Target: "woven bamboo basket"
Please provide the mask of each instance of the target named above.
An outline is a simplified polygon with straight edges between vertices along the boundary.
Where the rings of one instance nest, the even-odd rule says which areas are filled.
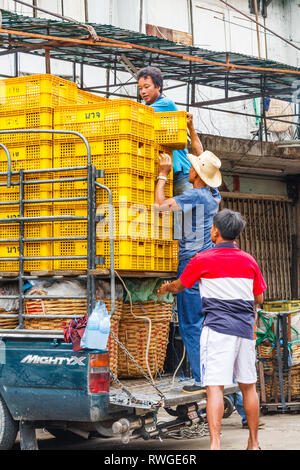
[[[27,317],[24,321],[24,325],[25,329],[54,330],[62,330],[65,322],[67,324],[72,320],[63,316],[65,315],[73,315],[82,316],[87,314],[86,299],[79,300],[65,299],[26,299],[25,304],[25,313],[28,314],[41,315],[41,318],[34,318],[30,319]],[[118,353],[118,344],[109,336],[107,348],[109,352],[110,362],[110,368],[115,375],[117,375]],[[122,312],[123,300],[116,300],[114,313],[111,319],[111,330],[116,337],[118,337],[119,324]],[[110,314],[111,308],[111,300],[103,299]],[[42,318],[42,316],[47,314],[48,315],[61,315],[61,318]],[[35,293],[42,295],[44,291],[35,291]]]
[[[69,323],[71,319],[63,316],[65,315],[74,315],[79,316],[86,315],[86,300],[59,299],[26,299],[24,305],[25,315],[40,315],[40,318],[24,318],[24,325],[25,329],[52,330],[63,330],[64,322]],[[34,290],[30,294],[46,295],[45,291],[39,290]],[[58,315],[62,318],[43,318],[43,315]]]
[[[116,378],[118,375],[118,344],[110,334],[109,337],[107,347],[109,353],[110,369]],[[117,339],[119,336],[119,328],[120,320],[122,315],[122,311],[123,301],[121,300],[116,300],[114,313],[111,318],[111,331]],[[109,313],[112,305],[110,300],[104,300],[107,307]]]
[[[142,369],[149,377],[149,368],[152,377],[156,378],[158,374],[162,373],[165,359],[169,334],[169,327],[172,316],[172,304],[166,303],[155,303],[153,300],[148,302],[134,303],[132,306],[132,315],[130,304],[123,304],[122,316],[119,327],[119,339]],[[142,372],[138,368],[123,350],[119,347],[118,358],[118,376],[121,378],[138,378],[143,376]],[[148,319],[135,317],[146,317],[151,320],[151,330],[150,343],[147,361],[147,345],[150,325]]]
[[[264,359],[263,363],[266,398],[267,402],[272,402],[277,400],[281,401],[278,369],[277,350],[270,345],[264,345],[262,344],[260,348],[260,356]],[[300,344],[295,344],[291,346],[291,354],[292,364],[290,368],[290,372],[286,371],[283,372],[283,380],[285,399],[294,401],[300,399]],[[261,388],[259,375],[258,373],[257,391],[260,392]],[[281,348],[281,354],[283,354],[283,348]],[[282,360],[282,366],[284,365]]]
[[[13,329],[17,327],[18,325],[18,317],[14,318],[5,318],[4,315],[7,314],[17,314],[18,312],[17,310],[11,311],[9,312],[3,309],[0,309],[0,329]]]

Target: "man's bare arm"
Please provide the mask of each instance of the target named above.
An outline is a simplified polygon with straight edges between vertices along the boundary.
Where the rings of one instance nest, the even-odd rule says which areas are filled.
[[[254,301],[255,305],[261,305],[263,304],[263,300],[264,300],[263,294],[258,295],[254,296]]]
[[[166,199],[165,196],[165,181],[161,180],[158,180],[156,184],[155,191],[155,203],[161,211],[167,210],[168,211],[177,211],[181,210],[179,205],[177,203],[174,198],[170,198]]]
[[[174,198],[170,198],[166,199],[165,194],[165,189],[166,179],[158,179],[155,188],[155,205],[157,205],[160,210],[178,211],[181,210],[179,205],[177,203]],[[167,154],[162,154],[160,158],[159,169],[159,176],[162,176],[163,178],[167,178],[172,168],[172,161],[171,157]]]
[[[170,283],[165,283],[159,288],[157,292],[157,296],[159,297],[169,292],[173,294],[177,294],[181,292],[185,289],[185,287],[181,281],[182,280],[178,279]]]
[[[198,135],[194,127],[193,119],[193,115],[191,113],[187,113],[187,126],[190,134],[191,142],[191,153],[196,156],[200,156],[203,152],[203,147]]]

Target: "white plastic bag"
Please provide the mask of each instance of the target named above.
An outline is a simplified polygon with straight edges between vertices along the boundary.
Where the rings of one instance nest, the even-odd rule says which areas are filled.
[[[80,343],[80,346],[85,349],[96,349],[101,350],[106,349],[110,330],[110,317],[108,314],[106,306],[104,302],[100,301],[97,302],[95,307],[87,322],[86,328]]]
[[[2,309],[8,312],[16,310],[18,310],[19,306],[19,302],[18,298],[14,299],[10,299],[6,298],[5,297],[9,295],[14,295],[18,296],[19,294],[18,286],[14,284],[10,284],[12,285],[2,285],[0,288],[0,307],[1,311]]]

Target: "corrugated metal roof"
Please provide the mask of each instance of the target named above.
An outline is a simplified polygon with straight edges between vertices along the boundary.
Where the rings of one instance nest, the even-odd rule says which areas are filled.
[[[137,69],[149,65],[158,66],[162,71],[165,79],[171,79],[223,89],[241,93],[258,94],[264,91],[265,95],[291,101],[296,84],[296,80],[300,80],[300,69],[270,60],[266,60],[246,55],[222,51],[213,51],[191,46],[177,44],[168,40],[123,29],[111,25],[97,24],[91,24],[98,35],[108,40],[121,41],[134,46],[130,49],[113,46],[105,47],[100,43],[78,44],[61,43],[52,39],[37,38],[0,33],[0,47],[12,52],[20,51],[33,53],[39,55],[44,55],[43,46],[51,46],[50,54],[51,58],[76,62],[101,67],[108,67],[116,71],[124,71],[124,65],[119,60],[121,54],[125,54]],[[50,36],[58,38],[85,40],[89,39],[86,31],[76,23],[21,16],[7,11],[2,11],[2,29]],[[233,69],[222,66],[227,61],[238,68]],[[41,47],[32,51],[31,46]],[[187,60],[186,56],[192,57],[192,60]]]

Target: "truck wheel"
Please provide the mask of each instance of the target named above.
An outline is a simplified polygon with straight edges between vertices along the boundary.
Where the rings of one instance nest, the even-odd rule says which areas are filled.
[[[228,418],[232,414],[234,410],[234,406],[232,402],[229,397],[225,396],[224,397],[224,413],[223,418]]]
[[[18,431],[18,422],[14,421],[4,401],[0,395],[0,450],[10,450],[13,446],[15,442]]]

